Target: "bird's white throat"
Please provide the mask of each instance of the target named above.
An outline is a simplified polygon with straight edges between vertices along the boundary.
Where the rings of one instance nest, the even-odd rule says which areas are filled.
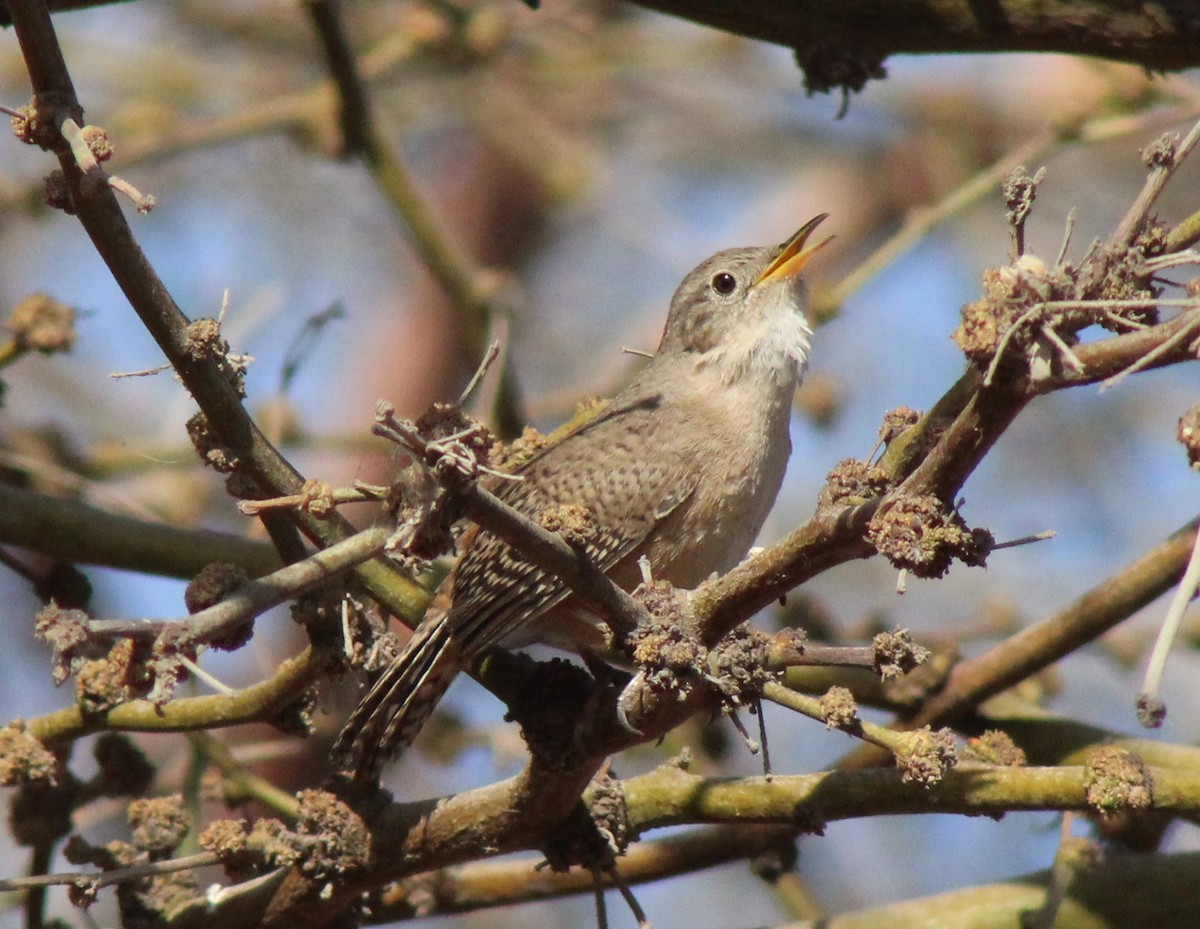
[[[739,326],[732,335],[697,360],[697,367],[717,367],[724,385],[729,386],[745,379],[762,380],[781,388],[797,386],[805,370],[810,352],[812,331],[804,315],[790,299],[786,308],[758,315]]]

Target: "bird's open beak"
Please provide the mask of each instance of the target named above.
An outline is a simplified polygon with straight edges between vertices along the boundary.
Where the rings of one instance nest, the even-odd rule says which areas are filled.
[[[814,253],[829,243],[835,237],[829,236],[811,245],[806,244],[812,233],[820,223],[830,215],[823,212],[807,222],[783,244],[778,255],[755,282],[753,286],[757,286],[769,280],[791,278],[800,273]]]

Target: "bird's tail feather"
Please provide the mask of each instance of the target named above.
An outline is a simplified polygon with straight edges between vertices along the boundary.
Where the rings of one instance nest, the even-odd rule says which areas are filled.
[[[349,719],[333,748],[333,759],[338,768],[350,773],[356,781],[375,780],[385,762],[412,743],[461,667],[459,649],[450,635],[448,623],[444,617],[437,621],[420,625],[402,652],[376,681]]]

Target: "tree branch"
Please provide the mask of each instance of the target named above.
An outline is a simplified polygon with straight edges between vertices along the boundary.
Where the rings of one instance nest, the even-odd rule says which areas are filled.
[[[240,565],[253,578],[280,568],[279,555],[270,544],[230,533],[180,528],[112,513],[77,500],[59,498],[0,484],[0,543],[19,546],[66,561],[98,565],[190,580],[206,565],[220,560]]]
[[[1057,0],[1051,3],[1030,3],[1023,0],[995,0],[984,5],[966,0],[944,0],[933,16],[925,0],[807,0],[786,4],[760,0],[637,0],[640,5],[733,33],[793,48],[806,74],[806,87],[811,93],[835,88],[858,89],[870,77],[879,76],[881,63],[893,54],[917,54],[1033,51],[1096,56],[1135,64],[1157,71],[1180,70],[1200,64],[1200,24],[1194,16],[1169,14],[1164,8],[1135,8],[1121,0]]]
[[[984,654],[956,665],[941,693],[934,697],[906,724],[911,726],[940,725],[956,721],[984,700],[1030,677],[1101,635],[1173,587],[1187,564],[1200,521],[1197,517],[1160,544],[1112,576],[1099,583],[1062,610],[1008,638]]]
[[[91,633],[103,637],[117,637],[151,640],[169,628],[186,624],[190,635],[201,641],[209,641],[227,634],[230,629],[246,624],[265,611],[324,585],[361,562],[378,555],[390,534],[384,527],[366,530],[259,579],[245,582],[218,603],[182,618],[150,621],[132,620],[90,620],[87,625]]]
[[[937,812],[967,815],[1001,815],[1014,811],[1096,811],[1096,770],[1086,766],[1055,768],[977,766],[952,769],[939,784],[927,788],[904,782],[901,773],[882,769],[754,778],[715,778],[690,774],[675,765],[667,765],[622,783],[628,824],[635,833],[687,823],[761,824],[815,830],[830,822],[872,816]],[[361,891],[430,867],[443,867],[474,858],[539,847],[548,821],[529,804],[527,787],[539,777],[528,770],[516,778],[440,800],[391,806],[374,819],[375,853],[372,866],[333,889],[331,898],[316,900],[292,871],[281,883],[269,883],[251,895],[236,895],[236,908],[198,899],[172,915],[172,926],[178,929],[219,923],[227,929],[273,924],[269,914],[286,915],[304,899],[304,926],[324,925]],[[1145,783],[1152,785],[1150,803],[1141,809],[1175,813],[1200,812],[1200,783],[1193,770],[1144,766]],[[552,803],[568,794],[551,793]]]
[[[208,423],[242,469],[258,483],[267,496],[285,496],[300,492],[304,479],[266,439],[243,407],[237,386],[230,379],[227,360],[217,352],[198,350],[191,338],[191,324],[170,295],[134,237],[109,185],[88,183],[57,130],[66,117],[82,120],[82,111],[76,99],[45,4],[36,0],[10,0],[9,6],[31,78],[41,121],[55,129],[53,147],[70,186],[79,220],[143,324],[151,334],[207,417]],[[321,520],[302,510],[291,510],[286,515],[269,511],[261,516],[277,545],[285,548],[288,561],[303,555],[291,526],[291,520],[322,545],[330,545],[352,534],[352,526],[338,513]],[[378,559],[361,567],[356,573],[372,593],[397,615],[411,619],[422,614],[427,594],[391,564]]]
[[[25,722],[28,732],[39,741],[52,746],[75,740],[93,732],[108,731],[175,732],[232,726],[269,720],[290,704],[327,671],[326,665],[315,658],[310,647],[296,657],[283,660],[275,674],[267,680],[228,695],[211,695],[176,699],[162,705],[146,700],[135,700],[121,704],[101,713],[87,713],[77,704]]]
[[[596,877],[581,867],[562,873],[540,866],[540,859],[475,862],[405,879],[382,892],[379,902],[372,909],[371,922],[379,923],[457,913],[593,892]],[[695,829],[683,835],[637,843],[620,856],[620,878],[631,886],[753,857],[776,847],[781,840],[790,844],[790,832],[771,827],[728,827]],[[611,877],[600,875],[605,887],[613,887]]]
[[[379,189],[405,225],[415,249],[432,275],[439,281],[470,336],[469,350],[476,356],[483,356],[494,321],[512,315],[510,281],[497,270],[480,267],[455,243],[436,220],[397,147],[386,143],[377,127],[367,88],[343,25],[339,0],[308,0],[308,9],[341,101],[340,122],[345,150],[360,157]],[[518,436],[525,423],[519,407],[515,380],[508,365],[501,366],[495,413],[497,432],[508,440]]]

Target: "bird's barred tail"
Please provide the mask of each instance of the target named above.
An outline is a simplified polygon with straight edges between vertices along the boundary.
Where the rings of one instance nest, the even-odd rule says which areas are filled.
[[[461,667],[458,648],[450,636],[448,622],[443,618],[438,622],[421,624],[402,652],[377,680],[355,710],[337,740],[332,752],[335,765],[359,782],[377,779],[384,763],[407,747],[416,737]]]

